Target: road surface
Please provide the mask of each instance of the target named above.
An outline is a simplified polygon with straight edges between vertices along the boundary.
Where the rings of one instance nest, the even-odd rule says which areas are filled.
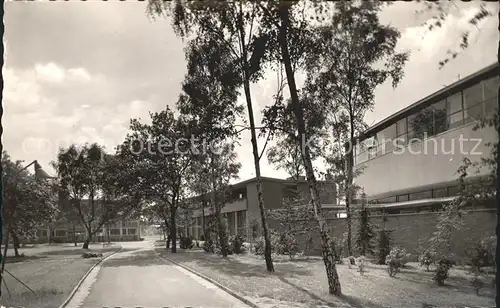
[[[66,308],[127,307],[146,307],[151,308],[158,307],[248,307],[243,303],[222,290],[193,274],[159,257],[154,251],[154,244],[152,240],[148,240],[141,242],[128,242],[122,243],[123,249],[102,263],[102,266],[91,273]]]

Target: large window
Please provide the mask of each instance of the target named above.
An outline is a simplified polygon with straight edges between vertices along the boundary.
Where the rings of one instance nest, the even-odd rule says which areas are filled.
[[[111,235],[120,235],[120,229],[111,229],[110,232]]]
[[[415,138],[421,140],[422,140],[427,136],[433,135],[433,109],[431,106],[420,111],[413,115],[408,118],[409,131],[411,131],[411,138]]]
[[[433,126],[434,130],[433,134],[436,135],[446,131],[448,128],[447,121],[446,104],[446,100],[443,100],[433,105],[433,114],[434,122]]]
[[[463,111],[462,92],[459,92],[447,98],[447,111],[449,127],[450,129],[458,127],[462,125],[463,125]]]
[[[414,193],[409,194],[409,200],[415,200],[428,199],[432,198],[432,190],[428,190],[426,191],[425,191]]]
[[[468,123],[473,122],[483,118],[483,98],[482,83],[477,84],[468,88],[463,91],[464,114],[465,122]]]

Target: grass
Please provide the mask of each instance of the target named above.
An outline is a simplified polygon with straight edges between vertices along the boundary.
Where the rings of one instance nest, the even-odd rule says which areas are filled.
[[[5,284],[2,283],[2,295],[0,299],[0,304],[9,307],[30,307],[51,308],[58,307],[67,298],[79,281],[92,265],[98,262],[101,258],[93,258],[85,259],[81,258],[82,249],[74,247],[70,249],[55,249],[52,251],[42,251],[37,255],[33,255],[15,263],[6,264],[6,270],[12,274],[34,291],[34,293],[20,283],[6,272],[4,278]],[[104,257],[119,247],[110,248],[100,249],[96,246],[92,251],[103,253]]]
[[[197,271],[240,293],[249,299],[264,307],[280,307],[276,302],[283,302],[283,306],[296,307],[371,307],[375,308],[390,307],[421,307],[425,304],[441,307],[464,307],[464,304],[475,306],[494,307],[494,291],[489,285],[482,289],[479,297],[470,283],[470,277],[464,269],[452,269],[444,287],[438,287],[432,280],[433,272],[427,272],[415,263],[411,263],[394,277],[389,277],[385,265],[368,264],[362,276],[355,265],[350,269],[346,263],[336,267],[341,281],[343,295],[339,298],[329,294],[323,261],[316,257],[305,258],[300,257],[291,262],[286,256],[274,256],[275,274],[266,273],[264,259],[248,254],[230,256],[226,259],[199,251],[180,251],[176,254],[166,253],[164,249],[159,249],[168,257]]]

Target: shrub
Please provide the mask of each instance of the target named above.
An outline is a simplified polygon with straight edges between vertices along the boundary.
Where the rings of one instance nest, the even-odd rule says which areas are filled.
[[[364,256],[360,256],[362,257],[359,257],[358,262],[359,271],[362,276],[365,271],[365,264],[366,260]]]
[[[288,255],[292,260],[294,255],[298,252],[298,245],[297,240],[293,234],[288,233],[284,232],[286,233],[279,234],[273,237],[273,241],[272,246],[275,247],[275,251],[277,254],[284,255]]]
[[[491,248],[492,244],[488,242],[488,239],[482,241],[476,244],[474,248],[469,253],[469,264],[472,268],[472,272],[482,273],[484,267],[489,267],[494,266],[495,262],[495,257],[494,253]]]
[[[183,249],[192,249],[194,246],[193,239],[190,237],[181,237],[180,240],[180,248]]]
[[[203,248],[205,252],[210,253],[214,253],[215,251],[215,245],[213,240],[211,239],[207,239],[203,244]]]
[[[433,250],[429,249],[426,249],[419,255],[418,260],[420,262],[420,266],[422,267],[426,267],[426,271],[429,271],[429,267],[435,263],[436,255],[436,254]]]
[[[331,238],[329,241],[329,246],[330,252],[333,256],[336,263],[341,264],[342,262],[342,256],[343,250],[342,243],[338,241],[339,240],[335,238]]]
[[[244,239],[242,235],[234,235],[230,237],[230,243],[231,249],[235,254],[239,254],[244,252],[245,250],[244,243]]]
[[[410,254],[406,252],[406,250],[402,248],[398,247],[394,247],[396,248],[391,249],[390,253],[387,255],[386,259],[386,263],[388,266],[388,270],[389,276],[394,277],[399,270],[406,265],[410,256]]]
[[[354,256],[350,256],[349,259],[350,265],[356,265],[355,257]]]
[[[444,285],[444,281],[449,277],[449,271],[455,263],[454,261],[450,259],[445,258],[439,260],[438,263],[437,269],[434,277],[434,281],[440,286]]]
[[[379,230],[378,243],[378,248],[377,252],[378,256],[378,264],[385,264],[386,258],[387,256],[390,252],[392,242],[391,231],[387,230],[381,230],[380,232]]]
[[[264,238],[262,237],[258,237],[260,238],[257,238],[253,247],[253,253],[260,256],[264,255],[265,243]]]

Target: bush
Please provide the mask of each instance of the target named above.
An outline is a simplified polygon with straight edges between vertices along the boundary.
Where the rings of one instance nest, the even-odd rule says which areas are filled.
[[[211,239],[207,239],[203,244],[203,248],[205,252],[210,253],[214,253],[215,251],[215,245],[213,240]]]
[[[366,260],[364,256],[360,256],[362,257],[359,257],[358,262],[358,266],[360,274],[361,274],[362,276],[365,271],[365,266]]]
[[[273,237],[272,247],[275,247],[275,252],[280,255],[288,255],[292,260],[294,255],[298,252],[298,245],[297,240],[293,234],[287,233],[283,233],[281,234],[277,234],[277,235]]]
[[[230,241],[231,250],[236,254],[239,254],[245,252],[244,241],[244,239],[242,235],[234,235],[232,236],[231,236],[229,241]]]
[[[194,243],[192,238],[190,237],[181,237],[180,240],[180,248],[183,249],[192,249],[194,247]]]
[[[396,248],[391,249],[390,253],[387,255],[386,259],[386,263],[388,266],[388,270],[389,276],[394,277],[399,270],[405,266],[410,256],[409,252],[408,254],[405,249],[398,247],[394,247]]]
[[[436,254],[433,250],[429,249],[426,249],[419,255],[418,260],[420,262],[420,266],[422,267],[426,267],[426,271],[429,271],[429,267],[435,263],[436,258]]]
[[[264,255],[265,245],[265,241],[263,236],[257,238],[253,246],[253,253],[256,255],[262,256]],[[270,238],[271,246],[271,250],[273,253],[274,249],[273,244],[274,243],[276,242],[275,235],[271,234],[271,240]]]
[[[490,244],[488,239],[482,241],[476,244],[474,248],[469,253],[469,264],[472,268],[472,272],[482,273],[484,267],[490,267],[494,266],[495,262],[495,258],[494,251],[491,247],[491,242]]]
[[[444,285],[444,281],[449,277],[449,271],[455,263],[453,260],[444,258],[446,259],[443,259],[439,260],[436,272],[434,277],[434,281],[440,286]]]
[[[342,262],[342,258],[343,250],[342,243],[338,241],[339,240],[335,238],[331,238],[329,241],[329,246],[330,252],[333,256],[336,263],[341,264]]]
[[[355,257],[354,256],[350,256],[349,259],[350,265],[356,265]]]
[[[392,241],[391,235],[391,231],[385,230],[381,230],[380,232],[379,230],[378,243],[378,248],[377,252],[378,256],[378,264],[385,264],[386,258],[387,256],[390,252]]]

